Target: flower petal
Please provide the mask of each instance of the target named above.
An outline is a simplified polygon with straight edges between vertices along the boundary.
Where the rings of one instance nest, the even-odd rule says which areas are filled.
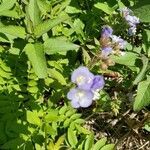
[[[103,38],[108,38],[112,35],[113,31],[113,29],[109,26],[105,25],[107,26],[103,26],[101,34],[102,39]]]
[[[75,99],[75,95],[77,91],[75,88],[74,88],[70,89],[71,90],[67,93],[67,97],[70,101],[71,100]]]
[[[104,86],[105,82],[104,81],[104,77],[100,75],[96,75],[94,78],[92,87],[90,88],[93,90],[97,90],[97,89],[101,90]]]
[[[105,47],[103,48],[102,49],[102,57],[106,57],[112,52],[112,48],[110,47]]]
[[[82,98],[79,102],[80,106],[85,108],[90,106],[92,103],[93,96],[94,96],[92,92],[90,91],[86,91],[86,95],[83,97]]]
[[[94,76],[88,69],[87,67],[80,67],[76,69],[75,69],[72,74],[71,78],[72,82],[77,84],[77,86],[81,89],[88,90],[90,89],[93,82]]]
[[[80,106],[80,105],[77,101],[73,100],[75,101],[71,101],[71,104],[73,108],[79,108]]]

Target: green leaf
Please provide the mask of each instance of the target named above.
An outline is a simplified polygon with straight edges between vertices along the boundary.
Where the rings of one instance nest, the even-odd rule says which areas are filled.
[[[0,33],[2,33],[14,36],[14,37],[18,37],[24,39],[25,39],[26,35],[25,28],[24,28],[20,26],[16,26],[10,25],[8,26],[4,26],[0,28]]]
[[[71,115],[70,119],[73,120],[79,119],[81,116],[81,114],[76,114],[78,113]]]
[[[33,26],[39,25],[38,24],[41,22],[40,17],[40,12],[39,8],[37,4],[37,0],[30,0],[28,6],[28,13],[30,17],[31,22],[32,20]]]
[[[78,141],[77,142],[77,138],[75,133],[76,132],[72,130],[72,128],[68,128],[68,134],[67,132],[68,136],[68,141],[73,149],[74,148],[75,148]]]
[[[72,14],[78,13],[82,13],[82,10],[79,9],[75,7],[71,6],[67,6],[65,10],[65,12]]]
[[[61,145],[64,141],[65,139],[65,135],[61,135],[63,136],[60,136],[54,146],[53,150],[60,150]]]
[[[45,117],[45,120],[48,122],[52,122],[60,120],[59,119],[58,112],[55,110],[51,109],[51,111],[50,109],[48,113]]]
[[[30,80],[28,83],[28,85],[32,87],[37,85],[37,82],[33,80]]]
[[[148,57],[150,57],[150,30],[144,30],[142,35],[143,43],[142,47],[144,51],[144,52],[148,54]]]
[[[150,123],[148,124],[149,123],[145,124],[143,128],[149,132],[150,132]]]
[[[115,144],[108,144],[104,146],[99,150],[114,150]]]
[[[136,95],[133,107],[134,111],[138,111],[142,109],[144,106],[148,106],[150,103],[150,78],[148,78],[148,79],[139,83],[137,90],[137,97]]]
[[[11,72],[10,66],[9,68],[6,63],[5,64],[1,58],[0,61],[0,65],[3,70],[7,72]]]
[[[133,82],[133,85],[137,85],[145,76],[146,70],[147,72],[148,63],[149,61],[147,57],[143,55],[142,58],[143,66],[140,72]]]
[[[84,59],[85,64],[88,64],[91,60],[91,58],[87,51],[84,49],[82,49],[83,61]]]
[[[94,4],[95,7],[101,10],[107,14],[109,14],[109,15],[113,13],[114,11],[114,9],[110,7],[109,7],[107,3],[103,3],[97,2],[99,3]]]
[[[30,93],[34,94],[38,92],[38,87],[36,86],[32,87],[27,87],[27,89]]]
[[[81,124],[85,123],[85,120],[83,119],[76,119],[74,122],[74,123]]]
[[[92,147],[94,143],[94,136],[92,132],[89,136],[88,134],[87,140],[86,138],[84,150],[90,150]]]
[[[45,41],[44,45],[45,49],[45,52],[48,54],[61,53],[65,52],[69,50],[75,50],[79,48],[79,46],[75,44],[65,40],[65,39],[58,37],[56,38],[51,38]]]
[[[19,4],[17,4],[12,8],[14,9],[10,9],[2,10],[0,8],[1,12],[0,10],[0,16],[3,16],[15,18],[20,18],[24,16],[23,10],[20,8]]]
[[[14,139],[7,141],[4,145],[0,146],[0,149],[10,149],[14,150],[18,148],[17,147],[23,143],[24,141],[20,138],[14,138]]]
[[[76,110],[75,109],[71,109],[65,113],[65,115],[67,118],[70,117],[75,114]]]
[[[43,45],[39,43],[34,43],[36,44],[27,44],[24,49],[28,57],[31,62],[31,63],[36,74],[39,78],[45,78],[47,75],[47,70],[46,59],[44,54]]]
[[[50,20],[45,21],[42,23],[41,23],[35,27],[34,31],[34,35],[37,37],[39,37],[43,35],[43,34],[47,32],[54,27],[64,21],[68,19],[69,17],[67,15],[63,15],[63,16],[53,19],[48,19]]]
[[[92,149],[93,150],[100,150],[100,148],[101,148],[106,144],[107,140],[107,138],[105,137],[101,139],[96,142]]]
[[[82,125],[75,124],[76,128],[77,128],[78,132],[85,134],[90,134],[91,132],[87,129],[81,126]]]
[[[17,0],[4,0],[0,5],[0,13],[7,10],[12,8],[14,5],[16,1]]]
[[[51,8],[49,7],[51,7],[47,2],[46,0],[37,0],[37,3],[41,12],[44,14],[46,14],[46,12],[50,11]]]
[[[19,15],[18,12],[17,12],[14,10],[5,10],[7,11],[0,12],[0,16],[3,16],[17,18],[19,18],[23,15]]]
[[[67,84],[65,79],[62,74],[55,69],[48,69],[48,73],[50,76],[51,77],[57,80],[57,81],[63,85],[66,85]]]
[[[115,60],[115,64],[116,63],[128,66],[135,66],[136,59],[140,58],[138,56],[138,54],[130,52],[125,52],[125,54],[121,56],[112,55],[111,57],[114,62]]]
[[[27,121],[32,124],[39,126],[41,125],[41,121],[38,116],[38,113],[36,111],[32,112],[33,111],[27,111],[26,114]]]
[[[150,10],[149,12],[150,8],[150,1],[148,0],[141,0],[143,1],[138,1],[138,3],[134,6],[132,10],[133,10],[135,15],[140,18],[141,21],[146,22],[150,22],[150,16],[149,18],[150,14]]]
[[[6,72],[2,69],[0,67],[0,76],[4,78],[10,79],[11,77],[11,73]]]
[[[64,115],[65,113],[68,109],[68,108],[65,104],[64,106],[60,108],[59,113],[60,115]]]

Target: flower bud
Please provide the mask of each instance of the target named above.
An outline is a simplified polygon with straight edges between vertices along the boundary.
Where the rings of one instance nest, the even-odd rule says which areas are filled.
[[[100,66],[102,70],[107,70],[108,66],[108,65],[104,63],[103,62]]]

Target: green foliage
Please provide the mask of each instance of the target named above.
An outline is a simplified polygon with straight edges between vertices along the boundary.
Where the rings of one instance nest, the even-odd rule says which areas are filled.
[[[150,79],[148,76],[147,80],[140,82],[138,86],[137,92],[137,96],[135,98],[134,106],[134,110],[137,111],[141,109],[145,106],[148,106],[150,103],[150,98],[148,97],[150,97],[149,93],[150,87]]]
[[[113,144],[108,144],[104,146],[99,150],[114,150],[114,146],[116,145]]]
[[[146,131],[150,132],[150,120],[148,119],[145,123],[144,127],[143,127]]]
[[[107,142],[107,138],[105,137],[96,142],[94,146],[93,145],[93,150],[98,150],[102,148],[106,143]]]
[[[96,139],[94,132],[88,129],[88,118],[95,113],[113,111],[116,115],[123,112],[127,107],[131,107],[132,102],[128,101],[128,95],[132,93],[136,94],[133,104],[134,111],[147,110],[150,103],[149,95],[150,87],[150,69],[149,65],[150,47],[149,12],[149,2],[145,0],[132,3],[133,9],[136,15],[143,21],[138,27],[136,35],[129,37],[126,31],[127,27],[117,8],[122,8],[126,5],[121,1],[110,0],[106,2],[102,1],[92,0],[87,1],[81,0],[4,0],[0,0],[0,130],[0,149],[7,149],[14,150],[19,149],[30,150],[34,149],[39,150],[58,150],[62,149],[83,150],[111,150],[115,149],[115,145],[108,142],[109,138],[105,137]],[[73,86],[70,82],[71,72],[76,68],[83,65],[88,67],[91,72],[104,75],[106,77],[104,90],[100,91],[100,97],[90,108],[80,109],[75,109],[70,106],[70,102],[66,97],[68,90]],[[107,59],[103,60],[101,56],[101,45],[99,41],[100,33],[103,25],[111,25],[114,31],[114,34],[118,35],[127,40],[128,45],[125,50],[116,51]],[[110,62],[115,65],[109,65],[106,70],[101,68],[103,61],[106,66]],[[149,123],[148,121],[143,125],[145,130],[149,131]]]
[[[62,17],[58,17],[54,19],[50,19],[43,22],[39,24],[35,27],[34,32],[35,36],[38,37],[42,36],[43,34],[47,32],[54,27],[67,19],[68,19],[68,16],[64,15],[60,16]]]
[[[43,45],[39,43],[34,43],[36,44],[27,44],[24,49],[27,55],[33,66],[33,68],[36,74],[39,78],[45,78],[47,75],[47,71],[46,60],[45,58]]]
[[[10,35],[14,37],[15,38],[19,38],[17,37],[24,39],[25,39],[25,33],[26,35],[25,30],[23,27],[19,26],[15,26],[9,25],[11,26],[3,26],[0,28],[0,32],[6,35],[6,36]]]
[[[128,66],[130,66],[134,67],[137,59],[139,58],[138,54],[131,52],[127,52],[121,56],[114,56],[116,55],[112,56],[112,58],[116,63]]]
[[[28,13],[31,21],[32,21],[33,27],[34,27],[40,23],[41,21],[40,15],[40,11],[37,3],[37,0],[30,0],[27,8]]]
[[[99,2],[94,5],[94,6],[99,9],[105,12],[106,14],[111,15],[114,11],[115,10],[111,7],[109,7],[107,3],[101,3]]]
[[[79,48],[79,46],[68,41],[62,37],[63,38],[58,37],[60,38],[55,38],[47,39],[44,44],[45,50],[46,53],[49,54],[59,53],[63,53],[69,50],[75,50]]]
[[[133,8],[135,15],[137,15],[140,19],[141,21],[146,22],[150,22],[150,18],[148,17],[150,14],[149,10],[150,8],[150,2],[146,0],[142,0],[144,1],[138,1],[137,3]]]

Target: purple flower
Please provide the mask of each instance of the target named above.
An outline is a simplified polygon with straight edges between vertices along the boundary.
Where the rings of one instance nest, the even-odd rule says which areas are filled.
[[[102,49],[102,57],[106,57],[112,52],[112,48],[110,47],[105,47],[103,48]]]
[[[74,84],[75,82],[79,88],[85,90],[90,90],[91,87],[93,83],[94,75],[89,71],[87,67],[82,67],[84,66],[80,67],[73,71],[71,78],[71,80]]]
[[[124,15],[122,16],[125,17],[133,12],[128,8],[126,7],[121,9],[120,8],[120,12]]]
[[[113,29],[111,27],[107,26],[103,26],[101,34],[102,39],[103,38],[108,38],[112,35]]]
[[[138,18],[135,16],[127,15],[125,18],[129,25],[131,26],[135,26],[140,23],[139,18]]]
[[[81,107],[85,107],[85,108],[90,106],[92,104],[92,100],[94,95],[91,91],[87,90],[85,90],[77,88],[74,88],[72,89],[68,92],[67,97],[70,101],[71,99],[71,103],[72,107],[77,108]]]
[[[113,35],[111,36],[112,40],[113,43],[117,43],[120,49],[124,49],[125,45],[126,45],[126,41],[125,41],[121,38],[115,35]]]
[[[97,90],[101,90],[104,86],[105,82],[104,81],[104,77],[100,75],[95,75],[91,89],[93,90],[91,91],[95,90],[93,91]]]
[[[126,8],[124,8],[120,10],[123,14],[123,16],[127,22],[130,27],[128,31],[129,35],[135,35],[136,31],[136,27],[138,23],[139,25],[140,21],[139,18],[131,14],[133,12],[131,10],[125,7]]]
[[[128,31],[128,34],[131,36],[136,34],[136,26],[132,26],[134,27],[130,27]]]
[[[68,91],[67,98],[72,101],[71,102],[72,107],[76,108],[83,107],[89,107],[92,103],[92,101],[98,99],[100,95],[99,92],[104,86],[104,80],[103,76],[98,75],[94,76],[88,69],[89,68],[85,67],[81,66],[83,67],[79,67],[73,71],[71,78],[71,79],[74,84],[75,82],[77,86],[76,88],[72,88],[69,92]]]

